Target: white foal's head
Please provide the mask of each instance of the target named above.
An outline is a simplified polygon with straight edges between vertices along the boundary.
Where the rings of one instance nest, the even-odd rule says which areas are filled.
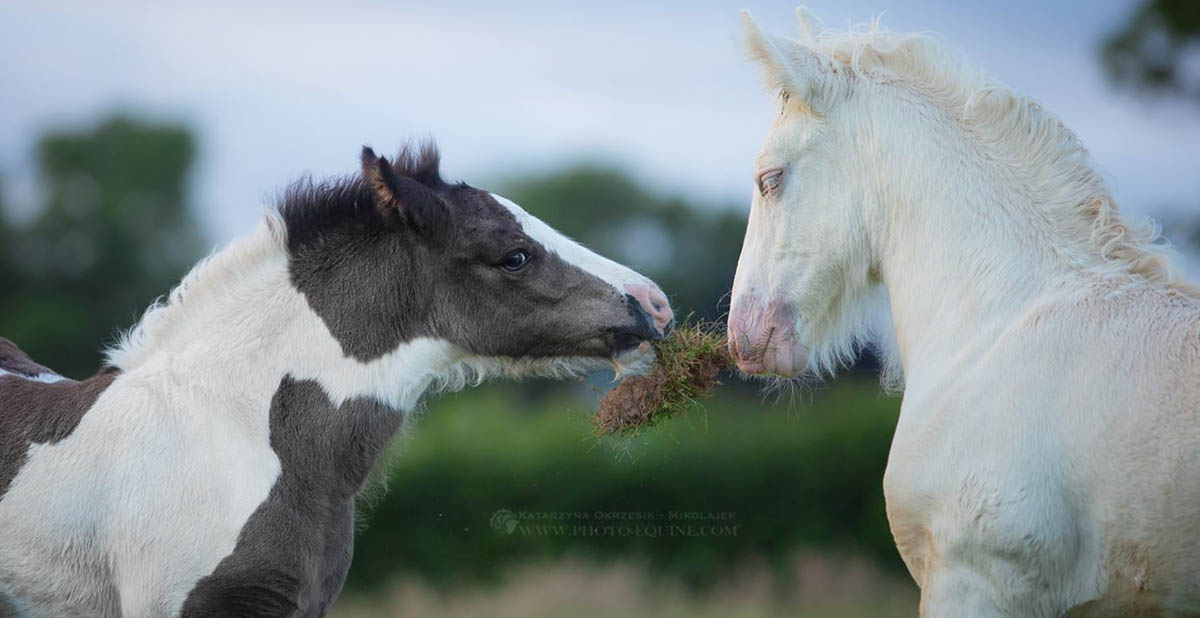
[[[742,371],[754,374],[767,373],[789,377],[810,369],[819,373],[830,371],[852,355],[866,331],[873,268],[868,230],[870,198],[866,189],[870,163],[856,154],[857,124],[872,121],[850,95],[846,72],[837,62],[800,44],[767,35],[747,14],[743,14],[747,48],[764,67],[769,87],[780,93],[781,109],[756,160],[756,185],[746,234],[733,287],[728,333],[730,350]],[[811,37],[814,25],[801,8],[801,35]]]
[[[1157,232],[1152,224],[1122,218],[1079,140],[1053,115],[985,74],[956,50],[927,35],[891,33],[878,27],[824,33],[803,8],[799,9],[799,41],[773,37],[743,14],[747,50],[762,65],[769,89],[781,93],[781,109],[757,158],[756,191],[733,289],[729,325],[730,351],[744,372],[792,376],[807,370],[825,375],[850,359],[871,333],[883,296],[874,292],[881,277],[928,275],[927,264],[938,263],[946,272],[983,285],[1006,269],[1059,267],[1107,277],[1149,279],[1195,295],[1197,291],[1178,277],[1169,249],[1154,242]],[[979,259],[980,250],[992,257],[1017,252],[1016,267]],[[938,246],[935,236],[959,240],[978,233],[970,247]],[[923,294],[947,294],[935,276]],[[898,247],[927,256],[896,261]]]

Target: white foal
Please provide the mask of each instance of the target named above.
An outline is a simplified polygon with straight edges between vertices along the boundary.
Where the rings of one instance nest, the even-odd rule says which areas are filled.
[[[905,382],[904,400],[884,482],[889,519],[899,551],[922,590],[921,613],[925,618],[1200,615],[1200,303],[1196,288],[1179,279],[1152,226],[1122,218],[1080,143],[1052,114],[988,78],[933,38],[878,31],[821,33],[801,8],[799,41],[771,37],[746,16],[747,46],[781,96],[781,111],[758,158],[757,186],[736,278],[729,324],[731,349],[744,372],[784,374],[830,373],[864,341],[877,298],[890,304],[896,358]]]

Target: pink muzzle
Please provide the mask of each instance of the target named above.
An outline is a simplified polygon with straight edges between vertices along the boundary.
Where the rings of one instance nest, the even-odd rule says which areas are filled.
[[[747,298],[734,303],[728,320],[728,344],[730,353],[741,371],[751,374],[774,374],[786,377],[797,375],[807,367],[808,349],[799,342],[795,330],[796,321],[791,311],[784,302],[776,300],[766,303],[754,298]]]
[[[636,300],[661,335],[666,336],[674,319],[674,314],[664,293],[655,284],[627,284],[624,291]]]

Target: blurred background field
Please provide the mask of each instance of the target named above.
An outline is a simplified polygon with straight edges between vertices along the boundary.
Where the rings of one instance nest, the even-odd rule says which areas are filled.
[[[596,396],[586,384],[533,400],[522,389],[498,386],[436,399],[396,449],[386,492],[370,491],[364,501],[368,525],[357,537],[355,562],[347,589],[347,614],[412,603],[435,615],[723,615],[774,616],[807,606],[819,615],[913,616],[911,602],[885,612],[893,601],[910,600],[914,593],[891,544],[879,486],[899,400],[877,396],[873,383],[850,379],[830,388],[801,393],[803,412],[786,401],[773,404],[747,389],[731,389],[681,419],[655,427],[630,442],[594,438],[589,414]],[[512,513],[515,522],[497,519],[500,512]]]
[[[774,109],[736,48],[736,6],[689,6],[675,13],[636,7],[581,7],[576,14],[520,6],[508,14],[431,15],[428,8],[355,6],[338,15],[303,6],[281,16],[279,29],[255,32],[280,48],[227,39],[245,33],[227,14],[263,16],[229,4],[210,13],[119,6],[100,15],[53,5],[0,7],[0,46],[13,61],[0,69],[0,334],[72,378],[89,375],[100,362],[99,350],[211,247],[250,229],[261,201],[307,170],[322,174],[351,172],[363,141],[385,150],[407,137],[436,134],[447,154],[447,174],[505,194],[568,234],[658,280],[680,312],[718,321],[724,313],[745,225],[750,162]],[[880,485],[900,399],[881,396],[870,354],[841,378],[777,398],[731,376],[704,407],[625,442],[595,438],[590,417],[609,376],[568,383],[496,384],[434,399],[395,443],[365,497],[354,566],[335,616],[558,616],[769,617],[801,614],[821,618],[915,616],[916,591],[891,544]],[[1064,117],[1110,172],[1125,211],[1159,216],[1180,248],[1190,252],[1200,238],[1199,4],[1177,0],[1090,4],[1074,29],[1062,29],[1063,17],[1086,9],[1071,1],[1041,2],[1027,10],[932,2],[897,10],[896,29],[937,29]],[[373,65],[358,54],[349,66],[429,81],[411,85],[372,78],[366,91],[326,66],[365,49],[347,18],[375,10],[371,43],[410,45],[412,40],[380,38],[384,26],[431,45],[429,53],[382,55],[400,66]],[[814,6],[829,24],[849,15],[861,20],[890,5],[853,2]],[[757,2],[755,13],[782,34],[791,30],[791,2]],[[592,32],[569,36],[581,24],[602,33],[631,31],[620,50],[598,57]],[[430,56],[442,40],[495,48]],[[998,19],[1031,38],[996,35]],[[727,60],[684,68],[682,56]],[[311,53],[315,23],[328,58]],[[549,39],[537,39],[536,25],[557,28]],[[565,68],[595,71],[586,84]],[[215,46],[231,46],[244,54],[235,61]],[[675,34],[664,39],[649,35],[669,26]]]
[[[543,618],[598,618],[636,616],[663,618],[769,618],[800,615],[813,618],[897,618],[917,616],[917,592],[911,582],[881,571],[869,561],[827,553],[798,553],[792,565],[793,578],[777,578],[762,568],[746,567],[709,589],[690,590],[651,574],[635,560],[601,566],[576,560],[527,563],[507,575],[501,585],[439,591],[418,580],[402,579],[370,597],[346,596],[330,615],[334,618],[371,618],[379,616],[445,616],[457,618]]]

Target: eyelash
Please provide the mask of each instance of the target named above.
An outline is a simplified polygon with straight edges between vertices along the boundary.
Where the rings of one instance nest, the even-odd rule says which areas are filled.
[[[760,194],[765,197],[770,193],[778,189],[782,182],[783,170],[779,169],[764,171],[758,177],[757,184]]]

